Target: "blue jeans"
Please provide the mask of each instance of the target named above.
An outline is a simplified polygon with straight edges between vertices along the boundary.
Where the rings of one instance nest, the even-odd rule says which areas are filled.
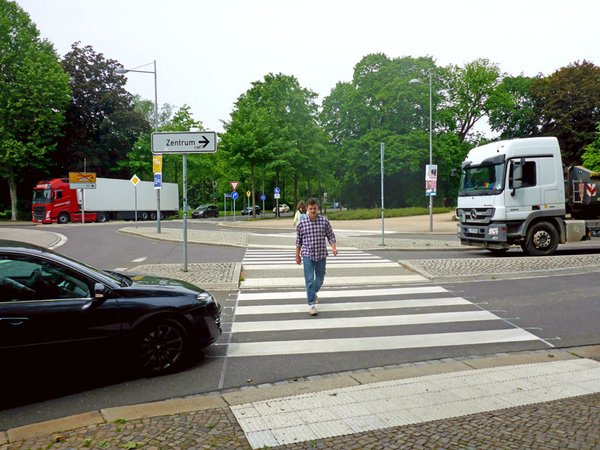
[[[308,305],[311,305],[315,303],[315,298],[316,294],[320,289],[323,283],[326,271],[326,257],[316,261],[313,260],[308,257],[304,256],[302,258],[303,262],[305,283],[306,288]]]

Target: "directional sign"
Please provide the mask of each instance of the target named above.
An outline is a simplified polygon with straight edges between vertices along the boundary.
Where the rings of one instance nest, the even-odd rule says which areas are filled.
[[[215,132],[158,132],[152,134],[152,152],[156,154],[171,154],[194,153],[215,153],[217,148]]]
[[[155,173],[154,176],[153,181],[154,179],[154,189],[156,190],[161,189],[162,185],[162,173]]]
[[[239,193],[238,195],[237,191],[233,191],[230,195],[230,196],[233,200],[237,200],[238,196],[239,198]]]
[[[231,181],[230,184],[233,191],[236,191],[237,187],[238,187],[239,183],[238,181]]]
[[[96,173],[87,173],[73,172],[69,172],[69,181],[71,189],[96,189]]]
[[[261,194],[260,198],[262,202],[263,200],[263,203],[266,199],[266,195],[265,194]]]

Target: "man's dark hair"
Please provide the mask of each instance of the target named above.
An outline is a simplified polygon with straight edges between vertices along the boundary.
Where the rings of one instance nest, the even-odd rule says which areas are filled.
[[[319,206],[319,203],[317,199],[318,198],[312,197],[307,200],[307,205],[315,205]]]

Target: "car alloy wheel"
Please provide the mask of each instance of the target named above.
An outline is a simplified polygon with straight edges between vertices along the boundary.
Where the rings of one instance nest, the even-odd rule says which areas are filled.
[[[187,336],[185,331],[181,325],[176,321],[171,319],[165,319],[151,323],[145,327],[140,335],[138,359],[140,368],[147,374],[154,375],[169,373],[176,370],[185,362],[187,350]]]

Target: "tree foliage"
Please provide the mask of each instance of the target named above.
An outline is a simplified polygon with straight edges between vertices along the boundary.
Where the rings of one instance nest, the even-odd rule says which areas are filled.
[[[539,77],[528,77],[522,75],[514,77],[508,76],[503,78],[490,102],[489,119],[489,124],[491,129],[500,133],[500,139],[508,139],[528,137],[539,135],[540,131],[540,119],[531,90],[532,86]]]
[[[236,167],[247,167],[249,171],[250,187],[253,200],[255,196],[256,169],[276,174],[274,183],[279,184],[279,175],[291,177],[296,188],[300,178],[310,184],[311,180],[324,174],[323,167],[319,164],[325,152],[326,140],[316,121],[317,107],[315,103],[316,94],[306,88],[302,88],[295,77],[279,74],[267,74],[262,81],[254,82],[249,90],[238,98],[231,116],[231,120],[225,123],[225,132],[222,136],[220,147],[226,154],[230,164]]]
[[[132,95],[125,90],[125,77],[114,71],[121,66],[117,61],[105,58],[102,53],[96,53],[91,46],[81,47],[79,43],[74,43],[62,62],[64,68],[70,75],[73,99],[67,110],[63,137],[59,143],[59,151],[55,160],[58,174],[63,175],[74,170],[83,170],[84,158],[87,162],[87,170],[96,172],[100,176],[119,176],[124,174],[118,170],[116,162],[122,160],[141,134],[150,131],[150,125],[144,116],[135,110]]]
[[[571,64],[558,70],[551,75],[537,80],[532,87],[535,104],[541,118],[540,125],[542,135],[557,137],[561,145],[563,160],[566,164],[578,164],[581,160],[584,147],[594,141],[597,124],[600,122],[600,67],[589,62],[584,61]]]
[[[17,181],[33,169],[43,167],[48,163],[47,155],[55,149],[57,137],[64,118],[64,110],[69,100],[70,92],[67,75],[62,70],[52,44],[45,40],[40,39],[38,30],[24,11],[12,1],[0,0],[0,176],[8,182],[11,201],[11,220],[17,220]]]

